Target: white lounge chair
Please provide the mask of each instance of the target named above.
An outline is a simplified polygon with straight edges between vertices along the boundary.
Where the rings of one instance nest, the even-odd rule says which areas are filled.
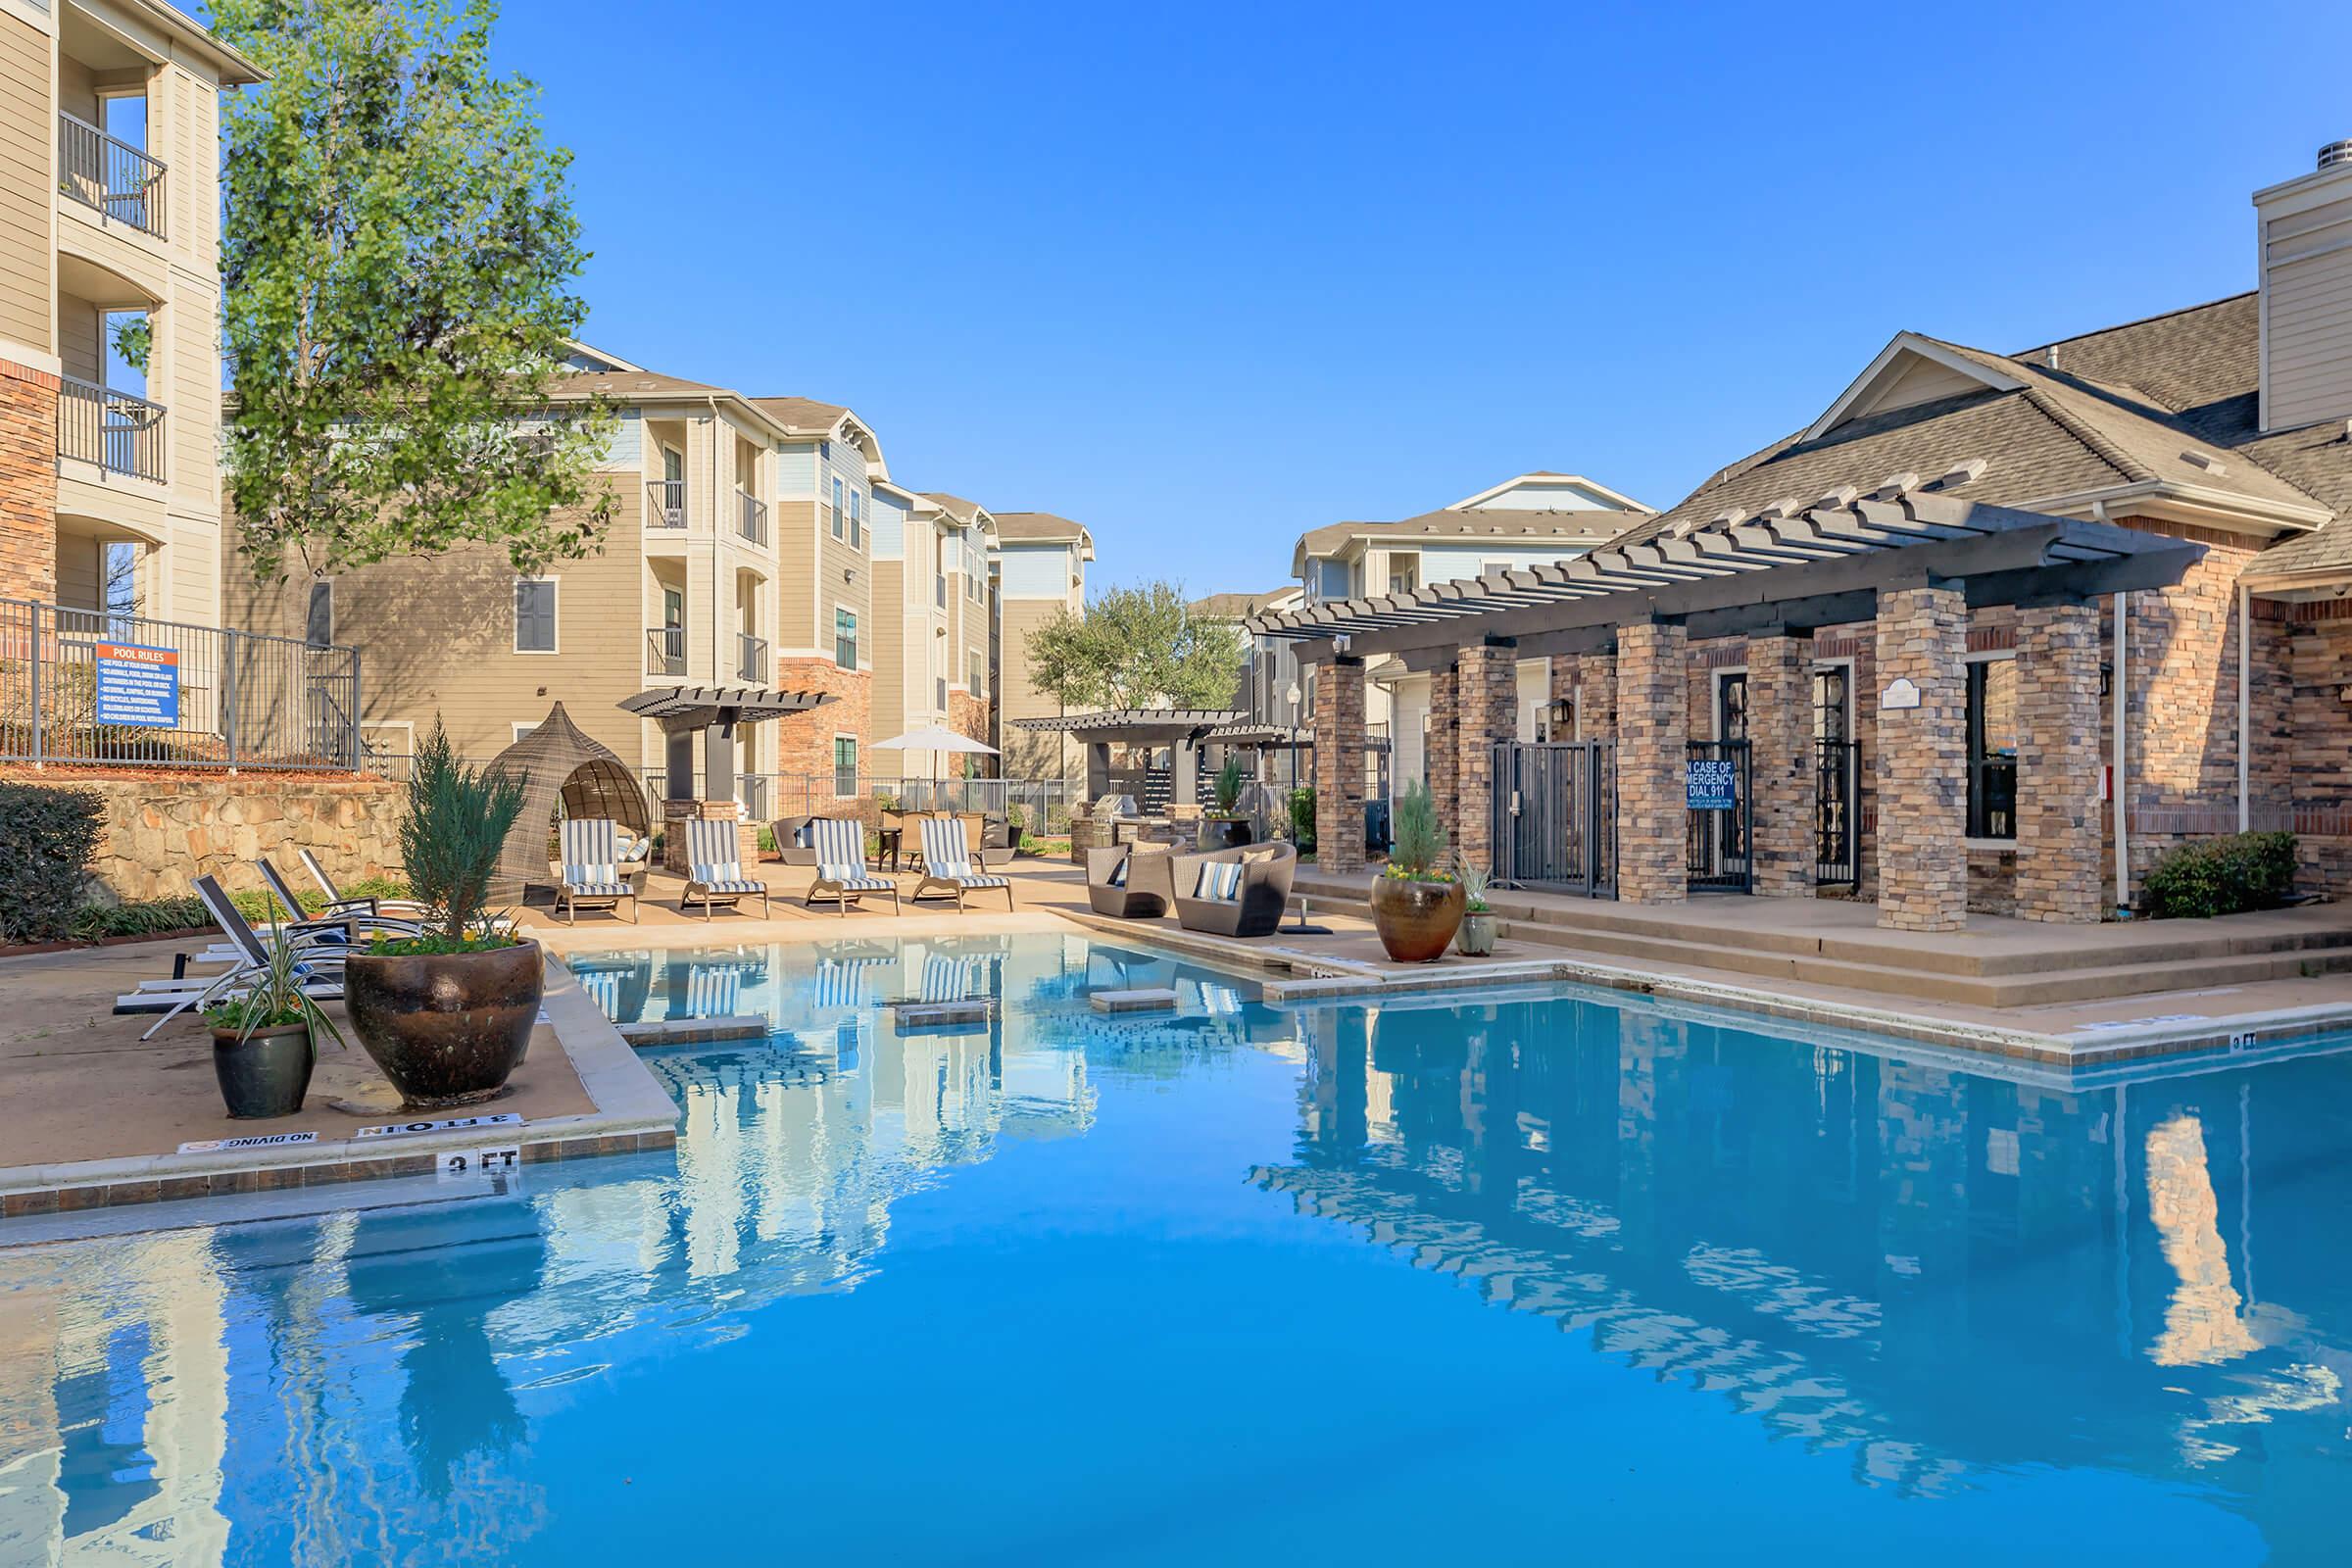
[[[573,925],[582,906],[617,909],[622,900],[629,902],[629,921],[636,924],[636,895],[630,883],[620,874],[615,822],[605,818],[565,818],[560,828],[561,864],[556,911]]]
[[[219,974],[207,976],[175,976],[171,981],[146,983],[133,993],[118,997],[114,1009],[117,1014],[162,1011],[164,1015],[140,1037],[146,1040],[183,1011],[231,997],[250,987],[253,972],[268,965],[271,955],[268,944],[242,916],[215,877],[197,877],[194,888],[237,954],[237,959]],[[305,992],[317,1001],[341,1000],[344,959],[354,933],[349,921],[306,921],[279,927],[280,940],[297,946]]]
[[[433,911],[424,903],[412,899],[383,899],[372,897],[345,897],[314,853],[308,846],[297,850],[300,860],[325,898],[327,910],[332,913],[348,908],[364,908],[367,914],[400,921],[420,924],[429,919]]]
[[[866,893],[888,893],[893,900],[895,913],[900,912],[900,888],[896,880],[869,874],[864,863],[864,829],[861,820],[818,817],[807,822],[808,849],[786,852],[787,862],[813,863],[815,874],[804,904],[811,908],[821,897],[834,900],[845,918],[850,906]]]
[[[323,919],[353,922],[362,936],[384,933],[400,936],[419,935],[424,927],[418,919],[384,916],[378,913],[373,899],[359,899],[330,904]],[[301,907],[297,894],[278,869],[265,858],[253,862],[287,920],[297,922],[307,921],[312,917]]]
[[[1009,878],[983,872],[973,864],[964,825],[956,817],[927,817],[922,820],[922,850],[925,873],[910,897],[918,902],[926,897],[955,897],[960,913],[968,891],[1000,889],[1006,893],[1008,910],[1014,906]]]
[[[756,896],[762,901],[762,917],[771,916],[770,891],[765,883],[744,875],[741,863],[739,827],[734,821],[698,819],[685,822],[690,874],[679,900],[680,913],[685,913],[690,903],[701,903],[708,922],[715,906],[722,904],[732,908],[741,899]]]

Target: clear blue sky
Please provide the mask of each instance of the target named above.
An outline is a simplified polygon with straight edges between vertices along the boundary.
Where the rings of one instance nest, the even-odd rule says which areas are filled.
[[[655,368],[737,387],[849,403],[876,427],[903,481],[1087,521],[1099,540],[1098,583],[1166,574],[1200,592],[1279,583],[1298,532],[1339,518],[1409,515],[1531,467],[1579,470],[1663,508],[1717,466],[1806,421],[1901,327],[2005,350],[2250,287],[2253,189],[2309,170],[2320,142],[2352,133],[2352,13],[2340,6],[2112,7],[1812,9],[1347,7],[635,4],[509,0],[498,44],[506,64],[540,80],[550,135],[577,152],[576,188],[590,246],[591,340]]]

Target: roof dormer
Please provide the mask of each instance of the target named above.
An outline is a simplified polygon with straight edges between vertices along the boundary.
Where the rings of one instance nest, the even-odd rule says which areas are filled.
[[[2021,382],[1937,341],[1905,331],[1890,341],[1870,366],[1799,438],[1801,442],[1819,439],[1846,423],[1865,416],[1918,406],[1973,392],[2018,390]]]

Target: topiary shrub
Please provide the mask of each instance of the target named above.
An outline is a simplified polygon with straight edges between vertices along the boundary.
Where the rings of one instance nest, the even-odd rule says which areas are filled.
[[[2297,859],[2295,835],[2285,831],[2246,833],[2194,841],[2165,853],[2142,880],[2142,911],[2156,918],[2206,917],[2281,906],[2291,893]]]
[[[0,945],[57,941],[70,936],[73,919],[80,907],[103,823],[104,806],[97,796],[83,791],[0,781]]]
[[[1413,880],[1450,880],[1450,874],[1442,869],[1448,842],[1426,784],[1417,780],[1410,783],[1396,803],[1392,844],[1387,874]]]

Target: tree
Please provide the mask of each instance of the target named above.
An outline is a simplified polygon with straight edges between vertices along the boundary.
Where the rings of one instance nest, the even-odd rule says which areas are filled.
[[[1081,613],[1065,608],[1028,634],[1026,650],[1035,686],[1071,708],[1159,708],[1225,709],[1235,700],[1243,652],[1241,634],[1234,622],[1191,616],[1179,586],[1162,580],[1103,592]]]
[[[228,107],[223,244],[224,330],[235,393],[224,443],[229,498],[240,517],[241,547],[256,577],[274,577],[296,563],[318,573],[479,542],[504,547],[518,571],[592,553],[608,523],[612,501],[590,477],[613,425],[601,401],[550,398],[586,306],[571,288],[585,259],[565,181],[570,155],[542,143],[529,81],[489,72],[490,0],[217,0],[215,30],[266,69],[270,80]]]

